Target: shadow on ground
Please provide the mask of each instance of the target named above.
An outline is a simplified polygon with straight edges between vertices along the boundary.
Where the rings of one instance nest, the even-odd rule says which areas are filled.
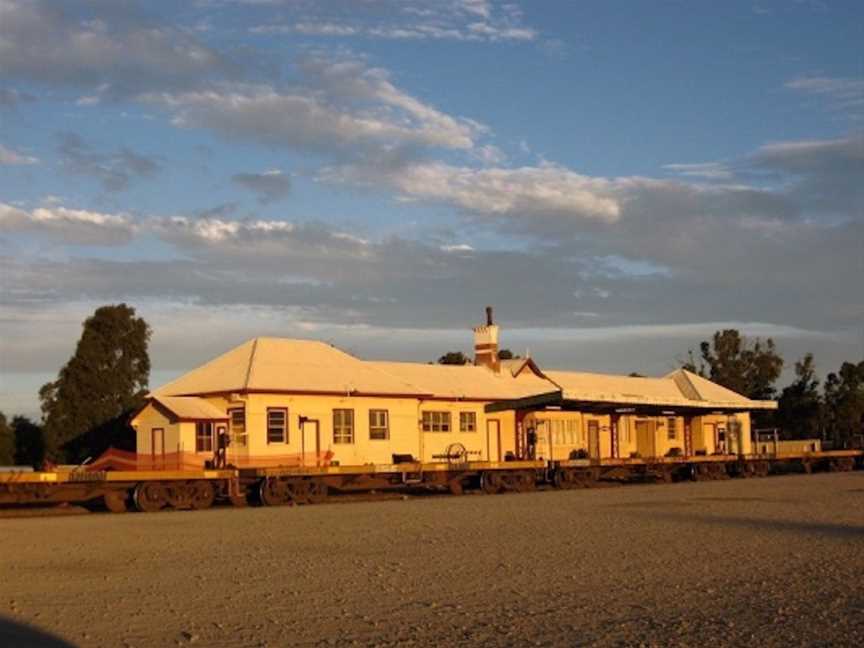
[[[5,617],[0,616],[0,646],[7,648],[75,648],[75,645],[48,633],[17,622]]]
[[[644,512],[640,514],[653,519],[662,518],[678,521],[687,521],[724,527],[745,529],[755,531],[776,531],[797,534],[813,534],[845,539],[864,538],[864,526],[809,522],[800,522],[792,520],[783,520],[734,516],[715,516],[692,512],[665,511],[666,512]]]

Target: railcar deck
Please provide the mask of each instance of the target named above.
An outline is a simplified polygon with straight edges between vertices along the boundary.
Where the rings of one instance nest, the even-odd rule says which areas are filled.
[[[197,470],[90,471],[80,469],[39,472],[23,471],[0,471],[0,506],[72,503],[121,513],[132,508],[142,512],[153,512],[165,509],[205,509],[216,503],[277,505],[321,503],[331,494],[364,491],[415,488],[445,490],[457,495],[469,489],[489,493],[529,491],[540,485],[568,488],[588,487],[600,481],[638,482],[647,481],[663,482],[741,477],[761,477],[780,472],[845,471],[864,468],[864,450],[831,450],[826,451],[757,455],[715,455],[581,459],[550,461],[540,459],[496,462],[470,461],[413,462],[389,464],[255,467]]]

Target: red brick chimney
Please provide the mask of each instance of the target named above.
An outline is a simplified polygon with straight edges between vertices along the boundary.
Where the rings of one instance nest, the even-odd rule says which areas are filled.
[[[498,355],[499,349],[499,327],[493,323],[493,310],[491,306],[486,306],[486,325],[482,326],[474,327],[474,364],[478,366],[484,366],[496,372],[500,370],[500,363]]]

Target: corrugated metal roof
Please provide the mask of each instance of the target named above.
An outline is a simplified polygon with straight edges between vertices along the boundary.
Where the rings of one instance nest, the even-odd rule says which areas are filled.
[[[523,375],[516,379],[507,371],[496,373],[483,366],[465,365],[450,365],[376,361],[366,363],[398,377],[417,386],[425,392],[441,398],[494,400],[502,400],[518,398],[557,391],[555,386],[540,377]]]
[[[250,391],[354,393],[393,395],[428,395],[423,390],[333,347],[318,341],[260,337],[248,341],[155,391],[155,395],[188,395]]]
[[[564,399],[570,400],[667,406],[718,407],[748,409],[776,409],[774,401],[753,401],[701,377],[681,369],[661,378],[649,378],[566,371],[543,371],[541,377],[533,371],[519,370],[529,361],[525,359],[504,361],[500,372],[496,373],[482,366],[461,366],[400,362],[363,361],[320,341],[260,337],[249,341],[156,390],[153,395],[159,398],[248,391],[302,393],[336,393],[470,399],[501,401],[517,399],[560,391]]]

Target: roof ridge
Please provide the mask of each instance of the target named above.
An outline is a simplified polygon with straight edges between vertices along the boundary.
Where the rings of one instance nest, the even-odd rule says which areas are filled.
[[[691,388],[693,393],[697,396],[696,400],[707,401],[705,397],[690,378],[690,372],[682,367],[675,371],[672,379],[677,385],[678,381],[675,379],[680,376],[687,384]],[[684,393],[685,397],[690,398],[688,394]]]
[[[244,390],[248,390],[250,382],[253,369],[255,356],[259,339],[258,337],[253,339],[252,347],[250,353],[246,375],[244,385]]]

